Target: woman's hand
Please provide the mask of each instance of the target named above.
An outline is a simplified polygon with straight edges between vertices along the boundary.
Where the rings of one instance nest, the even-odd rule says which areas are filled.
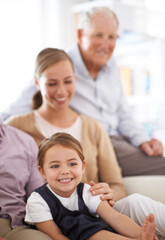
[[[91,187],[90,189],[89,189],[93,196],[101,194],[104,194],[100,197],[101,199],[102,200],[107,200],[111,206],[113,206],[115,202],[113,200],[113,191],[109,186],[107,183],[98,183],[96,184],[95,182],[91,181],[87,183],[92,186]]]

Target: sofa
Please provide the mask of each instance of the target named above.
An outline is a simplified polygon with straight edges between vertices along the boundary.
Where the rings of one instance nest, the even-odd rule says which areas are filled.
[[[135,176],[125,177],[123,178],[127,191],[128,195],[130,195],[134,193],[139,193],[146,196],[158,201],[159,201],[165,204],[165,176],[163,175],[155,176]]]

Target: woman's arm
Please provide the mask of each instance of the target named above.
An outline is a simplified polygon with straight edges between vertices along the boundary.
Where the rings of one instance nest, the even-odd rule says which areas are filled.
[[[118,233],[124,236],[132,238],[137,238],[139,237],[141,232],[141,228],[133,221],[128,217],[118,212],[111,207],[106,201],[102,201],[99,205],[96,212],[97,212],[102,219],[109,225]]]
[[[109,137],[103,127],[95,120],[82,115],[81,114],[82,120],[82,137],[81,142],[83,149],[84,154],[86,161],[86,168],[83,177],[83,182],[88,182],[88,184],[91,179],[95,182],[100,182],[109,184],[110,190],[108,187],[108,192],[104,193],[111,193],[111,194],[112,200],[116,201],[126,196],[126,190],[122,179],[121,170],[118,164],[114,150],[111,142]],[[113,189],[113,197],[112,195],[112,191]],[[98,193],[103,193],[102,191]],[[106,190],[107,192],[107,187]]]
[[[42,231],[43,232],[49,236],[54,240],[69,240],[69,238],[68,238],[62,234],[62,233],[58,227],[53,220],[51,220],[47,221],[38,223],[35,223],[36,226],[38,230]]]
[[[97,184],[92,181],[88,182],[88,184],[92,187],[89,190],[93,196],[94,196],[98,195],[103,194],[100,198],[102,200],[108,200],[109,204],[112,206],[116,203],[113,201],[114,197],[113,191],[109,186],[107,183],[97,183]]]
[[[119,166],[114,150],[113,146],[111,142],[110,138],[102,127],[102,126],[98,125],[98,129],[100,127],[97,138],[98,140],[98,158],[99,178],[102,183],[103,182],[108,183],[109,186],[112,191],[113,189],[113,194],[114,198],[112,200],[116,201],[126,196],[126,190],[123,181],[120,167]]]

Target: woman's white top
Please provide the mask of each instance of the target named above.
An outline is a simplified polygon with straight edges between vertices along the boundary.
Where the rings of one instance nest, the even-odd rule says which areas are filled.
[[[26,211],[25,222],[33,224],[39,222],[47,221],[53,219],[50,209],[48,205],[44,199],[43,199],[39,193],[35,192],[34,191],[28,199],[26,207]],[[83,192],[82,196],[85,204],[88,208],[90,213],[93,215],[98,216],[96,213],[97,208],[101,201],[100,196],[102,195],[93,196],[89,190],[91,186],[87,184],[84,184]],[[73,193],[69,198],[65,198],[58,195],[53,191],[52,190],[48,184],[47,185],[47,186],[54,195],[60,200],[64,207],[70,210],[75,211],[73,210],[78,210],[78,199],[77,188]]]
[[[67,128],[60,128],[53,125],[46,120],[39,114],[37,110],[34,111],[35,120],[35,124],[37,128],[44,137],[47,138],[54,134],[58,132],[64,132],[70,134],[74,137],[79,141],[81,141],[81,137],[82,121],[80,116],[78,116],[76,120],[73,124],[73,125]]]

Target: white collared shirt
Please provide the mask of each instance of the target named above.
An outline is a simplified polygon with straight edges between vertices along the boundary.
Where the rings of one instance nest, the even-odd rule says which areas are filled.
[[[121,135],[126,137],[133,145],[138,146],[143,142],[147,141],[148,137],[144,133],[142,126],[133,120],[131,111],[129,106],[126,101],[123,91],[122,85],[120,79],[119,71],[115,61],[112,56],[107,63],[100,69],[98,74],[96,80],[93,80],[88,71],[83,61],[77,44],[68,52],[73,62],[74,67],[75,71],[76,85],[76,90],[75,95],[71,101],[70,106],[78,112],[85,114],[96,119],[103,125],[107,132],[109,136],[116,135]]]

